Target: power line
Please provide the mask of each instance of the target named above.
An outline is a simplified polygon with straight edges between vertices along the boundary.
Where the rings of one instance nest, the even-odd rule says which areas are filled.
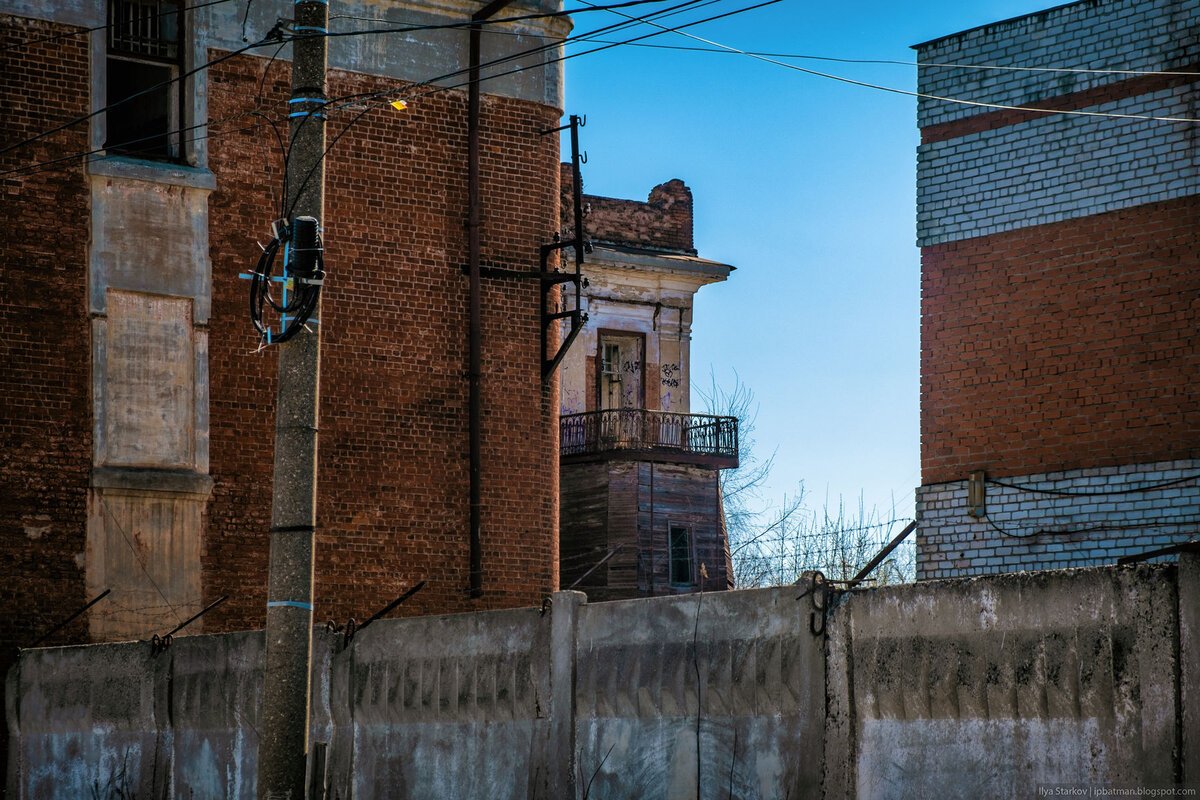
[[[1200,72],[1176,70],[1155,70],[1096,68],[1044,67],[953,62],[908,61],[896,59],[871,58],[861,59],[810,54],[784,53],[764,51],[738,51],[718,46],[706,47],[635,42],[615,42],[591,38],[589,35],[576,40],[604,44],[627,45],[637,47],[689,52],[702,52],[722,54],[740,54],[770,58],[820,61],[838,63],[870,65],[893,65],[911,67],[948,68],[979,70],[1107,75],[1200,77]],[[483,31],[487,35],[498,35],[526,37],[531,36],[546,39],[553,36],[538,33],[494,29]],[[329,18],[383,23],[396,22],[386,18],[341,14]],[[606,10],[620,6],[602,8],[589,4],[589,8],[562,12],[568,15],[590,10]],[[712,4],[721,0],[708,0],[704,5]]]
[[[345,100],[385,100],[389,97],[409,92],[414,88],[457,76],[472,71],[468,67],[416,84],[370,93],[361,93],[326,101],[325,108],[336,102],[342,103],[342,107],[349,105]],[[479,65],[480,69],[519,59],[529,55],[537,55],[558,47],[559,42],[526,50]],[[382,107],[383,103],[367,105],[340,131],[332,138],[324,152],[326,156],[342,137],[370,111]],[[600,30],[620,29],[636,23],[648,21],[650,16],[655,16],[694,5],[697,0],[691,0],[644,17],[630,18],[632,22],[621,23],[606,27]],[[688,27],[782,1],[780,0],[765,0],[756,5],[700,20],[687,23],[678,28]],[[572,58],[612,48],[619,45],[607,45],[578,53],[559,56],[542,62],[538,65],[543,67]],[[456,85],[435,87],[409,97],[419,97],[469,85],[470,80]],[[512,70],[479,78],[480,81],[498,78],[524,71],[523,67],[518,66]],[[659,35],[672,29],[643,35],[629,41],[634,41]],[[303,182],[307,183],[313,173],[311,169]]]
[[[1061,496],[1083,497],[1133,494],[1146,492],[1190,482],[1200,479],[1200,474],[1195,474],[1166,481],[1129,488],[1108,490],[1104,489],[1093,491],[1067,490],[1044,488],[1009,483],[992,479],[985,479],[986,483],[1011,489],[1032,493]]]
[[[780,59],[807,60],[860,65],[892,65],[928,68],[952,68],[987,71],[1042,72],[1051,73],[1109,75],[1125,75],[1139,77],[1167,76],[1200,77],[1200,72],[1172,70],[1149,70],[1103,69],[1056,67],[1037,67],[1027,66],[909,61],[890,59],[863,59],[805,54],[731,50],[719,47],[707,47],[650,43],[634,43],[630,46],[674,51],[755,56]],[[522,35],[509,31],[494,30],[486,32],[490,35]],[[604,40],[590,40],[600,43]]]
[[[893,65],[910,67],[945,68],[1004,71],[1107,75],[1200,77],[1200,72],[1195,71],[1044,67],[1009,65],[931,62],[876,58],[864,59],[806,54],[747,50],[743,52],[717,47],[708,47],[636,42],[629,45],[635,47],[673,51],[756,56],[782,59],[805,60],[864,65]],[[534,33],[499,30],[488,30],[485,35],[526,36],[551,37]],[[345,15],[341,18],[380,22],[388,21],[378,18]],[[619,43],[588,37],[587,41],[611,44]]]
[[[1196,526],[1200,523],[1200,518],[1194,517],[1177,519],[1159,518],[1121,524],[1103,524],[1087,527],[1071,528],[1063,525],[1061,530],[1055,530],[1044,527],[1039,527],[1027,533],[1014,533],[1001,527],[991,519],[990,515],[985,515],[983,518],[993,530],[1009,538],[1022,539],[1030,539],[1040,536],[1056,536],[1126,530],[1151,530],[1165,527]]]
[[[629,17],[630,21],[610,25],[582,34],[571,36],[546,44],[520,51],[480,64],[480,69],[496,66],[532,55],[538,55],[557,48],[562,44],[581,40],[600,33],[617,31],[653,17],[665,17],[692,7],[702,7],[718,0],[686,0],[686,1],[641,17]],[[340,102],[344,108],[350,104],[346,101],[383,99],[396,94],[454,78],[470,72],[469,66],[416,83],[384,90],[346,95],[328,100],[325,107]],[[448,89],[459,88],[470,85],[469,81],[455,85],[435,88],[418,96]],[[510,71],[480,78],[487,80],[514,74],[525,68],[519,68]],[[538,65],[543,66],[565,59],[559,58]],[[580,53],[564,57],[569,58],[587,53]],[[597,5],[596,10],[609,10]],[[358,33],[371,33],[371,30]]]
[[[805,68],[784,62],[777,59],[759,55],[685,32],[675,31],[688,38],[703,42],[730,52],[740,54],[754,59],[811,75],[876,90],[924,99],[1001,110],[1011,110],[1047,114],[1062,114],[1082,116],[1171,122],[1200,123],[1200,119],[1146,115],[1123,114],[1110,112],[1093,112],[1078,110],[1061,110],[993,103],[941,96],[928,93],[899,89],[857,80]],[[579,0],[589,5],[588,0]],[[647,23],[659,27],[654,22]]]
[[[183,73],[178,76],[162,82],[130,95],[122,99],[35,135],[24,140],[0,149],[0,156],[15,149],[28,145],[93,118],[113,108],[182,80],[255,48],[279,41],[273,37],[264,39],[229,52]]]
[[[605,11],[620,8],[644,5],[650,3],[662,2],[665,0],[624,0],[624,2],[599,6],[589,4],[588,8],[564,10],[553,12],[542,12],[515,16],[474,21],[470,20],[461,22],[432,25],[331,32],[305,34],[299,38],[311,38],[320,37],[335,38],[368,34],[406,33],[415,31],[447,29],[468,29],[472,26],[482,24],[493,25],[533,20],[563,17],[593,11]],[[365,18],[347,17],[331,17],[331,19],[342,18],[363,19]]]
[[[281,42],[286,43],[317,37],[416,32],[444,29],[458,29],[479,23],[463,22],[338,33],[307,33],[284,38],[281,34],[283,23],[280,19],[273,29],[257,42],[236,49],[187,71],[48,130],[0,149],[0,155],[33,143],[53,134],[89,120],[116,107],[186,79],[202,71],[255,48]],[[564,12],[545,12],[515,17],[489,20],[488,24],[563,16]],[[659,0],[627,0],[617,6],[622,7],[663,1]],[[608,10],[608,6],[597,6],[590,10]],[[219,3],[228,0],[214,0]]]

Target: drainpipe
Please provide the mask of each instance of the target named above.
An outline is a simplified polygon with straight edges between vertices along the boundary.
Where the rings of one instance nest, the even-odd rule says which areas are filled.
[[[469,534],[469,595],[472,599],[482,597],[482,563],[481,540],[482,514],[481,465],[481,316],[480,255],[480,222],[481,212],[479,146],[481,23],[508,5],[513,0],[493,0],[473,15],[469,33],[468,158],[468,182],[469,204],[468,229],[469,263],[469,494],[470,511]]]

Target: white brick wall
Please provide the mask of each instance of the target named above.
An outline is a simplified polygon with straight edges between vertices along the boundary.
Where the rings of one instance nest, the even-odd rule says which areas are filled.
[[[995,233],[1200,193],[1200,171],[1197,167],[1197,139],[1194,125],[1065,115],[1054,115],[1019,124],[918,147],[918,239],[921,246]],[[1102,112],[1195,118],[1200,100],[1191,87],[1179,87],[1086,109]]]
[[[1039,493],[986,484],[986,518],[977,519],[968,515],[966,480],[920,487],[917,491],[916,579],[920,580],[1038,569],[1088,566],[1115,562],[1117,558],[1200,537],[1200,459],[1077,470],[996,479],[1009,484],[1077,493],[1069,496]],[[1168,487],[1132,492],[1128,490],[1181,479],[1187,479]]]
[[[1200,59],[1200,0],[1089,0],[950,36],[917,47],[919,61],[926,63],[1062,68],[1142,70],[1172,70]],[[923,67],[918,75],[919,92],[977,101],[1021,106],[1040,99],[1080,91],[1128,78],[1124,75],[963,69],[958,67]],[[989,109],[922,99],[917,107],[920,127],[951,121],[989,111]]]

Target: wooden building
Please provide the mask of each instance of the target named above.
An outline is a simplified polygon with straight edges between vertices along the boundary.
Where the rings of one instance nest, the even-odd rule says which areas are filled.
[[[692,195],[679,179],[654,187],[646,203],[584,195],[586,232],[593,245],[583,270],[587,281],[580,303],[588,322],[562,363],[560,381],[560,561],[561,587],[584,590],[592,601],[728,589],[732,581],[718,470],[737,465],[737,424],[734,418],[691,414],[689,349],[693,296],[701,286],[725,280],[734,267],[698,258],[692,242]],[[570,173],[563,171],[564,198],[568,196]],[[569,218],[570,200],[564,199],[564,218]]]

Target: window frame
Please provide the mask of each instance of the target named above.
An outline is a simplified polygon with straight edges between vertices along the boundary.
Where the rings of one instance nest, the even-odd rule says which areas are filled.
[[[620,345],[612,339],[625,339],[631,341],[637,352],[638,367],[637,374],[637,402],[631,409],[645,409],[647,389],[646,380],[646,369],[647,347],[646,335],[643,331],[602,328],[597,331],[597,345],[595,353],[594,390],[595,410],[623,411],[625,406],[610,407],[606,405],[606,397],[607,381],[624,384],[623,371],[619,364],[615,376],[605,370],[607,360],[605,350],[607,344]]]
[[[696,576],[695,537],[695,525],[668,520],[667,529],[668,583],[674,589],[693,588],[697,585]],[[685,540],[687,581],[676,581],[676,567],[677,563],[676,548],[674,538],[676,530],[684,531]]]
[[[152,152],[110,143],[108,113],[98,113],[92,128],[92,148],[104,152],[105,157],[173,168],[183,165],[205,169],[207,160],[207,148],[203,138],[191,142],[182,134],[196,121],[206,117],[206,76],[203,70],[194,75],[186,74],[205,56],[196,32],[206,29],[206,9],[188,10],[184,0],[174,0],[177,12],[175,53],[170,56],[159,57],[137,53],[112,45],[112,36],[107,28],[96,31],[92,43],[93,77],[92,81],[93,105],[96,111],[103,111],[108,105],[110,78],[110,60],[168,68],[174,81],[168,86],[167,123],[163,136],[166,140],[166,151]],[[108,0],[104,5],[105,20],[110,22],[118,7],[119,0]],[[171,0],[159,0],[160,4],[171,4]]]

